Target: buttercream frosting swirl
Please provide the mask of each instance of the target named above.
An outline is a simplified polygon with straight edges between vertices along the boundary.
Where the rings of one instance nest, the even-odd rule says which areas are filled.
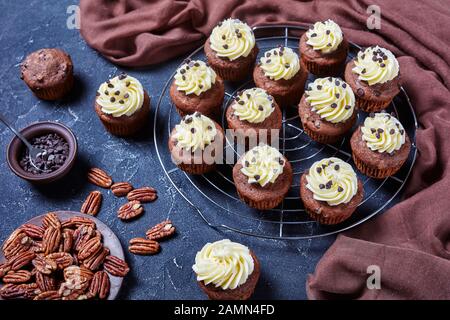
[[[247,57],[255,46],[255,37],[250,27],[245,23],[237,19],[229,18],[218,24],[212,31],[210,38],[211,49],[216,52],[217,56],[227,58],[232,61],[242,57]]]
[[[356,194],[358,190],[358,181],[357,176],[351,165],[340,159],[335,157],[323,159],[314,163],[306,176],[307,183],[306,187],[313,193],[313,198],[316,200],[325,202],[331,206],[348,203]]]
[[[217,130],[215,125],[213,121],[209,118],[197,112],[193,114],[185,116],[179,124],[175,126],[175,130],[174,137],[177,142],[177,146],[189,151],[193,152],[197,150],[204,150],[207,146],[211,144],[217,134]]]
[[[329,53],[334,51],[338,48],[341,43],[343,39],[343,34],[341,29],[338,24],[331,19],[321,22],[316,22],[313,27],[306,32],[307,39],[306,44],[312,46],[314,50],[319,50],[323,53]]]
[[[144,90],[142,84],[135,78],[125,74],[121,74],[101,84],[97,93],[96,103],[101,106],[101,111],[106,114],[116,117],[127,116],[131,116],[142,107],[144,100]]]
[[[254,261],[251,255],[249,248],[241,244],[225,239],[211,243],[208,243],[196,254],[195,263],[192,267],[197,276],[197,281],[203,281],[205,285],[212,284],[216,287],[220,287],[224,290],[235,289],[239,286],[245,283],[254,270]]]
[[[261,123],[270,116],[275,109],[273,105],[273,99],[264,89],[258,88],[252,88],[243,91],[236,97],[235,101],[231,106],[234,110],[234,114],[239,117],[240,121],[247,121],[251,123]]]
[[[216,81],[216,75],[215,71],[204,62],[200,60],[192,60],[194,61],[187,60],[182,66],[178,68],[174,77],[175,79],[175,85],[177,86],[177,90],[185,92],[186,95],[193,94],[198,96],[204,92],[210,89]]]
[[[288,80],[295,76],[300,69],[299,57],[291,48],[280,46],[280,47],[272,49],[266,52],[260,59],[261,67],[265,75],[266,76],[273,80],[278,80],[283,79]]]
[[[355,67],[351,70],[359,75],[359,80],[367,81],[368,85],[378,84],[382,84],[394,79],[399,73],[399,64],[393,53],[387,49],[376,46],[367,48],[363,51],[359,51],[357,57],[354,61]]]
[[[257,183],[263,187],[270,183],[274,183],[278,177],[283,171],[285,164],[285,160],[282,154],[277,149],[267,145],[260,145],[253,148],[246,153],[243,158],[241,172],[248,177],[248,183]]]
[[[329,78],[318,78],[311,84],[307,87],[309,88],[306,92],[306,100],[311,106],[311,110],[319,114],[321,118],[332,123],[344,122],[348,119],[352,117],[354,111],[355,101],[355,97],[353,92],[349,85],[340,78],[327,77]]]
[[[362,134],[362,138],[366,143],[368,147],[373,151],[376,151],[380,153],[386,152],[387,153],[392,153],[400,149],[405,142],[405,131],[401,123],[393,116],[387,113],[374,113],[376,114],[371,114],[365,119],[364,124],[361,128]]]

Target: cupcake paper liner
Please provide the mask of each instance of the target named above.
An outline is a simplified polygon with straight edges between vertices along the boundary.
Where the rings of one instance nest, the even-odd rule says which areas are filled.
[[[306,126],[303,126],[304,132],[313,140],[320,143],[325,144],[333,143],[338,141],[343,136],[332,136],[320,134],[315,132],[311,130]]]
[[[319,77],[322,77],[335,75],[339,74],[343,66],[344,61],[333,64],[325,65],[320,65],[316,63],[313,61],[308,61],[302,57],[302,63],[306,68],[311,73]]]
[[[388,101],[379,102],[363,99],[359,97],[355,94],[356,100],[356,107],[361,110],[367,112],[378,112],[383,110],[387,108],[391,102],[393,100],[392,99]]]
[[[194,164],[184,163],[180,163],[176,165],[182,170],[187,173],[195,175],[199,175],[210,172],[214,170],[216,165],[214,164]]]
[[[368,165],[363,161],[353,152],[352,154],[353,160],[358,170],[365,175],[371,177],[371,178],[382,179],[393,175],[400,169],[404,162],[402,162],[400,166],[392,168],[379,169],[379,168],[372,167]]]
[[[265,200],[255,201],[245,196],[238,191],[238,194],[242,201],[243,201],[249,206],[256,209],[261,210],[267,210],[272,209],[276,207],[283,201],[284,197],[284,195],[275,200],[269,201],[270,200]]]
[[[249,73],[250,75],[253,67],[253,60],[251,63],[239,69],[224,68],[214,65],[210,63],[211,66],[214,70],[222,79],[235,82],[245,80],[247,77]]]

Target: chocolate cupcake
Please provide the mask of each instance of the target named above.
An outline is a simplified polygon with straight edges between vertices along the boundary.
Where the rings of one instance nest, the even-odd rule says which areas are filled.
[[[353,159],[358,170],[369,177],[381,179],[395,174],[402,166],[408,158],[411,146],[411,142],[402,125],[395,117],[387,113],[371,113],[365,120],[363,125],[358,128],[353,134],[350,142],[351,146]]]
[[[265,145],[261,145],[255,147],[242,156],[235,165],[233,169],[233,179],[236,186],[239,197],[249,206],[260,210],[266,210],[271,209],[277,206],[282,202],[292,183],[293,173],[291,165],[287,159],[275,148]]]
[[[307,71],[301,68],[298,56],[291,48],[281,46],[268,51],[260,59],[260,63],[254,68],[253,76],[256,86],[265,90],[274,97],[278,104],[282,107],[297,105],[304,91],[304,87],[307,76]]]
[[[226,112],[226,117],[229,128],[234,130],[234,134],[239,143],[244,143],[248,146],[252,147],[260,143],[269,144],[270,146],[272,135],[278,143],[278,133],[282,126],[282,114],[280,109],[273,97],[269,95],[266,91],[260,88],[252,88],[240,92],[232,103],[228,108]]]
[[[323,159],[314,163],[309,170],[301,176],[300,187],[300,195],[306,211],[311,218],[322,224],[337,224],[349,218],[353,213],[362,201],[364,196],[363,183],[357,176],[351,165],[336,157],[332,157]]]
[[[95,105],[95,110],[106,129],[111,133],[118,136],[130,136],[136,134],[148,121],[150,110],[150,98],[140,82],[135,78],[125,74],[121,74],[101,84],[98,90]]]
[[[221,22],[213,29],[211,34],[205,44],[204,50],[209,64],[223,79],[231,81],[240,81],[246,79],[253,68],[258,52],[259,52],[253,32],[247,24],[237,19],[230,18]]]
[[[337,141],[343,137],[353,126],[356,120],[355,103],[355,98],[351,89],[342,79],[338,78],[329,77],[327,78],[319,78],[309,85],[299,105],[299,115],[305,132],[314,140],[321,143],[332,143]]]
[[[73,64],[69,55],[60,49],[53,48],[51,49],[42,49],[34,52],[27,56],[21,65],[21,78],[38,98],[45,100],[56,100],[61,98],[67,94],[72,89],[74,81],[73,72]]]
[[[348,43],[344,36],[342,31],[338,24],[329,19],[323,22],[317,22],[306,32],[301,36],[299,45],[301,56],[301,60],[303,64],[309,71],[317,76],[326,76],[335,75],[339,73],[343,70],[349,47]]]
[[[241,244],[226,239],[210,243],[208,243],[196,254],[195,263],[192,268],[196,274],[198,283],[200,287],[207,295],[210,300],[246,300],[250,298],[254,291],[259,279],[260,273],[260,264],[255,254],[247,247]]]
[[[224,138],[224,133],[220,125],[211,119],[197,112],[193,114],[185,116],[177,126],[173,129],[169,138],[168,146],[172,157],[172,161],[182,170],[191,174],[203,174],[214,170],[217,163],[223,160],[222,156],[223,152]]]
[[[170,96],[177,109],[178,113],[183,116],[197,112],[212,118],[218,118],[224,98],[224,86],[223,81],[220,77],[216,75],[215,71],[204,62],[199,60],[187,60],[182,66],[177,69],[174,79],[170,89]]]
[[[351,87],[356,97],[356,107],[366,112],[376,112],[387,108],[390,103],[400,90],[400,81],[399,64],[392,52],[378,46],[367,48],[359,52],[356,58],[347,64],[345,71],[345,80]]]

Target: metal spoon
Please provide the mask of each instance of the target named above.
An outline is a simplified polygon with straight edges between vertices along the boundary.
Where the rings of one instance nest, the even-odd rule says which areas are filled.
[[[32,146],[26,138],[12,126],[9,123],[4,116],[0,113],[0,120],[24,143],[28,150],[28,152],[30,163],[34,168],[40,171],[42,171],[42,169],[37,166],[34,161],[40,156],[42,157],[46,155],[47,154],[46,150],[45,150]]]

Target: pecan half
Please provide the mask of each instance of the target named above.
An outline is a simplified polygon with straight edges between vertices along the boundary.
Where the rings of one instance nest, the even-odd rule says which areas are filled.
[[[122,197],[127,195],[129,192],[133,190],[133,186],[130,183],[126,182],[119,182],[117,183],[116,183],[111,186],[111,190],[114,195],[118,197]]]
[[[107,248],[103,248],[103,250],[101,250],[96,254],[88,258],[83,261],[82,265],[88,269],[94,271],[98,270],[99,268],[103,263],[105,259],[110,253],[109,249]]]
[[[11,270],[16,271],[26,266],[32,262],[32,261],[36,256],[34,252],[30,251],[26,251],[18,254],[9,260],[8,263],[11,269]]]
[[[9,271],[3,278],[3,282],[6,283],[13,283],[18,284],[28,282],[31,278],[31,272],[26,270],[19,270],[17,271]]]
[[[35,276],[37,285],[42,292],[48,291],[52,291],[57,289],[56,279],[54,277],[47,275],[40,273],[42,272],[37,272]]]
[[[77,217],[73,217],[66,221],[62,223],[62,228],[73,228],[73,229],[77,228],[82,225],[86,225],[90,226],[95,229],[95,222],[90,219],[86,217],[82,217],[76,216]]]
[[[120,207],[117,213],[119,218],[123,220],[129,220],[139,216],[144,212],[144,209],[139,201],[134,200],[129,202],[125,204]]]
[[[82,206],[80,212],[94,216],[99,212],[101,206],[102,200],[102,193],[99,191],[92,191],[88,196]]]
[[[50,291],[46,291],[39,294],[33,299],[35,300],[60,300],[61,298],[61,296],[58,291],[54,290],[48,290]]]
[[[41,273],[48,275],[50,274],[57,269],[57,263],[53,260],[42,255],[38,255],[33,259],[32,263],[37,270]]]
[[[63,273],[64,274],[64,278],[67,282],[73,278],[79,278],[81,282],[87,282],[91,281],[92,277],[93,277],[94,273],[88,269],[82,266],[71,266],[67,268],[66,268]]]
[[[52,227],[56,229],[60,229],[61,227],[61,223],[59,219],[55,213],[53,212],[48,212],[43,219],[42,224],[44,228],[47,228]]]
[[[90,226],[86,225],[82,225],[76,229],[73,234],[74,241],[73,246],[73,247],[75,251],[79,251],[85,244],[85,243],[93,237],[94,237],[96,233],[94,228]]]
[[[69,253],[72,249],[73,243],[73,237],[74,231],[71,229],[64,228],[62,232],[62,239],[59,250],[61,252],[65,252]]]
[[[175,233],[176,229],[175,228],[170,220],[166,220],[156,225],[147,231],[146,234],[147,239],[152,240],[160,240],[171,236]]]
[[[98,297],[97,296],[101,299],[106,299],[108,296],[110,289],[110,282],[109,277],[106,272],[102,271],[99,271],[94,274],[94,278],[93,276],[89,289],[89,293],[94,297]]]
[[[78,259],[83,260],[88,258],[94,255],[98,252],[103,248],[101,241],[98,237],[94,237],[86,242],[81,248],[79,252],[78,253]]]
[[[29,284],[7,284],[0,288],[0,296],[4,299],[33,299],[34,297],[40,293],[40,291],[36,283],[33,283]]]
[[[18,229],[22,231],[23,231],[26,235],[33,239],[38,239],[38,240],[42,239],[45,230],[43,229],[45,228],[32,224],[24,224]]]
[[[46,255],[54,252],[58,250],[61,239],[61,232],[60,228],[56,228],[52,226],[50,226],[45,230],[42,242],[42,247],[43,251]]]
[[[105,258],[104,265],[104,269],[109,273],[114,276],[123,277],[127,276],[126,275],[129,271],[130,270],[128,264],[123,260],[115,256],[110,255]]]
[[[11,268],[9,264],[10,263],[4,263],[0,264],[0,279],[2,279],[8,272],[9,270],[10,272]]]
[[[47,255],[47,258],[52,260],[56,262],[57,268],[58,269],[62,270],[73,264],[74,260],[72,256],[68,253],[64,252],[58,252]]]
[[[22,231],[16,232],[17,230],[16,231],[12,233],[10,237],[8,238],[3,247],[3,252],[6,258],[9,259],[18,254],[22,252],[28,251],[32,244],[32,239],[23,232]]]
[[[78,298],[78,296],[83,294],[89,286],[89,282],[87,281],[83,281],[83,279],[74,277],[69,279],[62,283],[58,291],[60,295],[61,295],[63,299],[74,300]]]
[[[111,177],[104,171],[102,169],[96,168],[91,168],[88,173],[88,181],[95,185],[96,185],[103,188],[110,188],[113,182]]]
[[[146,202],[151,202],[157,199],[157,190],[151,187],[141,187],[143,188],[138,188],[133,190],[127,194],[127,200],[132,201],[136,200],[143,203]]]
[[[143,238],[134,238],[129,241],[129,246],[128,248],[131,253],[139,255],[152,255],[158,253],[160,249],[160,247],[159,243],[153,240],[151,240]]]

